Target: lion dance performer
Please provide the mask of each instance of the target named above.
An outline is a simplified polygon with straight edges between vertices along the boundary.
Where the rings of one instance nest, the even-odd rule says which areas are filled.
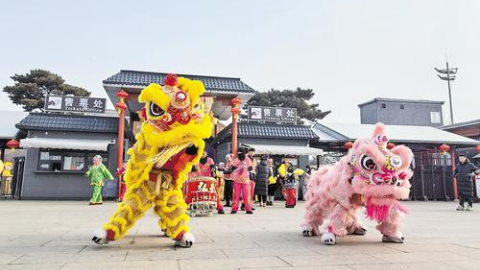
[[[204,85],[199,81],[182,78],[170,74],[165,77],[165,87],[152,83],[143,90],[139,97],[139,101],[146,104],[142,110],[144,120],[140,131],[136,137],[137,143],[127,152],[130,156],[125,175],[127,190],[124,201],[106,224],[100,229],[96,231],[92,240],[98,244],[102,244],[122,238],[140,217],[153,206],[155,212],[160,218],[159,225],[166,235],[175,240],[175,245],[188,248],[194,244],[195,238],[189,231],[186,211],[187,207],[182,194],[182,187],[193,165],[199,162],[205,146],[204,139],[211,136],[212,126],[212,121],[200,97],[205,91]]]
[[[234,182],[233,191],[233,200],[232,205],[231,214],[236,214],[238,210],[240,198],[241,193],[243,198],[245,209],[247,214],[253,214],[251,205],[249,168],[252,166],[252,161],[246,154],[246,149],[240,148],[237,152],[237,157],[233,160],[232,165],[233,172],[232,173],[232,178]]]
[[[303,175],[304,171],[300,169],[295,169],[293,165],[285,166],[289,164],[282,164],[279,168],[279,174],[282,178],[284,183],[283,184],[285,191],[286,202],[285,205],[286,208],[294,208],[296,205],[296,201],[298,185],[299,177]]]
[[[349,234],[364,235],[366,230],[357,217],[357,213],[365,204],[367,218],[374,220],[379,224],[375,227],[383,234],[382,242],[403,243],[404,238],[400,230],[401,226],[400,218],[408,210],[397,200],[408,198],[410,186],[409,180],[414,173],[409,169],[413,155],[412,151],[407,147],[402,145],[387,149],[388,138],[385,134],[385,126],[379,122],[376,126],[371,139],[357,139],[348,154],[333,166],[324,166],[312,174],[308,186],[305,218],[302,227],[304,236],[320,235],[319,227],[328,218],[327,231],[322,236],[322,243],[329,245],[335,244],[337,238]]]
[[[203,151],[202,156],[198,164],[194,165],[196,170],[197,176],[215,177],[216,173],[216,170],[214,162],[212,158],[208,157],[207,151]],[[217,196],[217,208],[218,214],[223,214],[225,213],[221,202],[219,190],[219,186],[218,184],[216,188]]]
[[[93,193],[89,205],[103,205],[102,193],[102,189],[104,185],[105,179],[112,180],[114,179],[112,175],[107,168],[102,162],[102,157],[99,155],[95,155],[93,158],[93,164],[85,174],[86,176],[90,178],[90,185],[93,186]]]

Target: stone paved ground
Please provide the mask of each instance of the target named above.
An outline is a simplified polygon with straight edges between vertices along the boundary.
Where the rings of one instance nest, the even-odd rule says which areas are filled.
[[[156,217],[150,212],[132,229],[129,235],[122,240],[106,246],[97,246],[90,241],[93,230],[109,217],[117,205],[112,202],[99,206],[89,206],[82,202],[32,201],[0,201],[0,270],[16,269],[61,270],[86,269],[90,270],[121,269],[180,269],[185,270],[208,269],[279,269],[283,270],[304,269],[320,269],[324,270],[339,269],[375,270],[380,269],[480,269],[480,206],[473,212],[456,212],[454,203],[440,202],[408,202],[407,206],[413,211],[407,218],[405,232],[407,239],[405,244],[381,244],[380,234],[374,230],[374,225],[368,222],[369,232],[365,237],[353,236],[340,239],[336,246],[322,246],[318,237],[303,238],[298,230],[303,210],[301,206],[294,209],[283,209],[280,202],[272,208],[258,209],[254,215],[243,214],[208,217],[196,217],[191,222],[191,228],[197,239],[195,246],[190,249],[173,248],[170,240],[161,236],[156,224]]]

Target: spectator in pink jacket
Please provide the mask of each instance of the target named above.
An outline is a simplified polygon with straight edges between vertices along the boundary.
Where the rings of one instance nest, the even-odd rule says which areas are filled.
[[[237,157],[233,160],[232,164],[233,168],[232,178],[234,182],[234,193],[231,214],[236,214],[238,210],[240,198],[240,192],[244,200],[245,209],[247,214],[253,214],[251,207],[250,180],[249,169],[252,165],[252,161],[246,154],[246,149],[240,148],[237,152]]]

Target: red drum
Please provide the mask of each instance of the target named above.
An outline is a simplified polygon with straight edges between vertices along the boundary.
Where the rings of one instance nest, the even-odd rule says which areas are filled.
[[[217,182],[215,178],[203,176],[195,176],[197,177],[192,177],[188,180],[186,184],[185,197],[185,202],[188,204],[202,202],[214,203],[216,206],[217,200]]]

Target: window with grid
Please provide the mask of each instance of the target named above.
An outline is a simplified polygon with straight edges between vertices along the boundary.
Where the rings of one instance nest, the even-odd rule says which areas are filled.
[[[44,149],[40,149],[37,169],[40,171],[69,172],[83,172],[87,170],[89,165],[93,164],[93,157],[96,155],[100,155],[103,157],[102,162],[106,165],[108,161],[107,153],[94,153],[78,151],[68,151]]]

